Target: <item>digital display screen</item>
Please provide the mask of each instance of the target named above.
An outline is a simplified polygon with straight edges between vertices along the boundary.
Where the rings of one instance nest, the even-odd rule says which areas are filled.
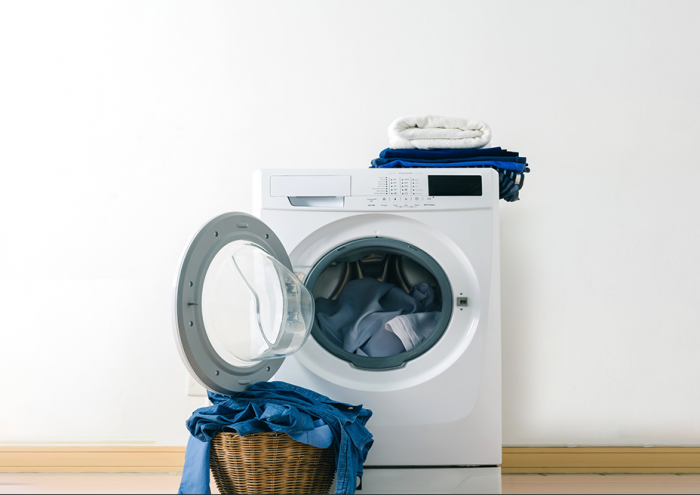
[[[429,196],[482,196],[482,176],[465,176],[461,175],[457,176],[443,175],[429,175],[428,180]]]

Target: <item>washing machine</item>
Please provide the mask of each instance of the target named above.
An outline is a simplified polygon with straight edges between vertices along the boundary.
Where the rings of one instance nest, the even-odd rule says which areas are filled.
[[[365,465],[362,493],[500,493],[501,415],[499,192],[498,173],[490,169],[421,168],[417,169],[260,170],[254,175],[253,214],[227,213],[210,220],[196,233],[184,252],[174,286],[175,336],[182,359],[194,379],[213,392],[232,394],[262,380],[281,380],[311,389],[339,401],[363,405],[374,413],[367,426],[376,438]],[[315,299],[336,300],[349,282],[370,277],[406,290],[426,282],[440,295],[439,317],[432,333],[408,351],[379,357],[348,351],[327,335],[314,317]]]

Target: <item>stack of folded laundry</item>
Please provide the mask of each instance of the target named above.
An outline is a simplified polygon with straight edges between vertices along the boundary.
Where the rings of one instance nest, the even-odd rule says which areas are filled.
[[[524,182],[524,174],[530,171],[525,157],[521,157],[518,152],[509,151],[499,147],[483,148],[491,141],[491,128],[482,121],[459,118],[429,116],[410,116],[397,119],[388,127],[389,147],[381,152],[379,158],[372,160],[372,167],[379,168],[424,167],[488,167],[499,171],[500,198],[510,202],[517,201]]]

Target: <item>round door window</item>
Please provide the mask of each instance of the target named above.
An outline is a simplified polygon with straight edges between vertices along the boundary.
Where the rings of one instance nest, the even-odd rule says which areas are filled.
[[[449,280],[440,265],[427,253],[407,243],[387,238],[370,238],[353,241],[335,249],[322,258],[311,270],[306,280],[306,286],[312,293],[316,303],[316,312],[312,335],[327,351],[359,368],[372,369],[388,369],[398,367],[428,351],[443,335],[451,319],[453,303]]]
[[[277,236],[259,219],[243,213],[227,213],[213,219],[201,228],[185,251],[176,280],[174,293],[175,335],[181,357],[194,378],[211,391],[228,394],[244,390],[256,382],[266,380],[273,376],[285,357],[297,351],[309,337],[314,316],[314,300],[311,294],[292,272],[288,256]]]
[[[294,274],[254,242],[238,240],[226,244],[214,257],[205,275],[202,293],[202,312],[205,331],[216,352],[230,363],[240,367],[252,366],[263,360],[287,356],[297,351],[304,343],[308,337],[314,315],[314,302],[311,295]]]

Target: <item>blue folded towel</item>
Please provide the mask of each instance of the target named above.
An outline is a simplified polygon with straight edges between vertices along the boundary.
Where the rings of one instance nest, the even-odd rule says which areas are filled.
[[[395,159],[386,163],[376,166],[374,159],[372,163],[376,168],[419,168],[423,167],[442,168],[489,167],[507,170],[511,170],[522,174],[527,166],[523,163],[513,162],[506,162],[491,160],[468,161],[452,162],[435,161],[429,162],[415,162],[402,159]]]
[[[458,158],[466,158],[490,156],[498,156],[519,157],[519,153],[506,150],[499,147],[492,148],[464,149],[433,149],[429,150],[409,149],[393,149],[387,148],[380,152],[380,158],[426,159],[428,160]]]
[[[372,161],[372,166],[377,168],[395,161],[406,161],[414,163],[458,163],[486,161],[511,162],[523,163],[527,167],[526,158],[524,157],[494,156],[485,156],[483,157],[457,158],[434,159],[406,158],[377,158]]]

